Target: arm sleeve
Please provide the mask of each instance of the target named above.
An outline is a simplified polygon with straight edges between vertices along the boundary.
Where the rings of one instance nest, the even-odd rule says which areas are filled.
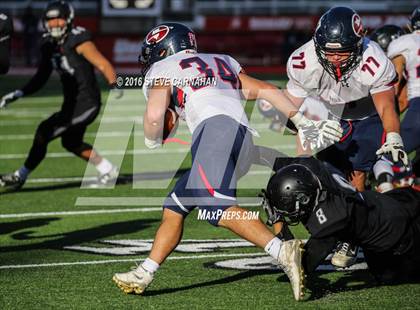
[[[24,95],[28,95],[32,94],[36,92],[43,87],[48,80],[52,72],[51,53],[47,45],[43,45],[41,49],[41,59],[40,59],[37,71],[31,79],[21,90],[23,91]]]
[[[9,17],[4,14],[0,14],[0,74],[5,74],[9,70],[10,64],[10,50],[11,36],[13,32],[13,25],[12,21]]]
[[[306,274],[312,274],[320,264],[332,251],[335,247],[338,241],[337,237],[329,237],[320,239],[316,238],[310,238],[306,244],[304,248],[305,250],[303,254],[302,260],[302,264]]]

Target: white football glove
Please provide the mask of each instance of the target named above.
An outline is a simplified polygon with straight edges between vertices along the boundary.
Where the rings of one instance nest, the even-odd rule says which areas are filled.
[[[315,126],[314,122],[306,118],[302,113],[298,112],[292,117],[290,119],[295,125],[298,130],[298,135],[302,145],[303,149],[305,150],[309,147],[313,150],[316,144],[319,134],[319,129]]]
[[[146,136],[145,139],[144,137],[146,147],[148,147],[150,149],[154,149],[158,148],[162,146],[162,143],[161,139],[155,140],[148,139]]]
[[[400,159],[404,165],[408,167],[408,158],[407,154],[404,150],[404,147],[403,142],[401,137],[398,133],[394,132],[389,132],[386,136],[386,141],[376,153],[378,156],[391,153],[392,159],[394,162],[398,162]]]
[[[315,125],[319,130],[320,134],[318,141],[319,146],[317,146],[318,148],[323,147],[325,147],[340,141],[341,138],[343,134],[343,130],[339,122],[338,121],[330,120],[324,120],[320,121],[314,121]]]
[[[1,98],[0,105],[0,109],[5,108],[7,105],[23,96],[23,92],[20,90],[16,90],[14,91],[9,93],[5,95]]]
[[[299,112],[294,116],[289,119],[295,124],[295,125],[298,130],[298,134],[303,147],[306,151],[308,144],[312,150],[324,148],[340,140],[342,136],[343,131],[339,122],[331,120],[317,121],[313,121],[308,119],[302,114]]]

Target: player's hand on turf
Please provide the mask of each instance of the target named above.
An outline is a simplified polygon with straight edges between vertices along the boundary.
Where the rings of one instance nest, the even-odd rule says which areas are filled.
[[[408,158],[407,154],[404,150],[404,147],[403,142],[401,137],[398,133],[392,132],[391,132],[386,135],[386,141],[376,153],[378,156],[386,154],[391,154],[392,158],[394,162],[398,162],[400,160],[406,167],[408,164]]]
[[[16,90],[14,91],[9,93],[5,95],[1,98],[0,105],[0,109],[5,108],[7,105],[23,96],[23,92],[20,90]]]

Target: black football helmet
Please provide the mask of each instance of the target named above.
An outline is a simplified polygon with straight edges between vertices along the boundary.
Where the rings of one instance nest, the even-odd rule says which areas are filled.
[[[74,17],[74,9],[70,4],[65,1],[54,1],[49,3],[46,8],[43,15],[43,23],[45,28],[51,35],[54,39],[59,40],[63,38],[67,33],[67,32],[71,30]],[[48,21],[52,19],[56,19],[57,18],[65,19],[66,23],[63,28],[59,27],[48,27]]]
[[[139,57],[139,61],[142,67],[142,72],[144,76],[152,64],[172,55],[184,50],[190,50],[197,51],[197,46],[195,34],[190,28],[180,23],[164,23],[155,27],[147,34],[142,43]]]
[[[364,32],[362,22],[360,16],[352,9],[348,7],[333,7],[320,17],[313,39],[315,44],[316,53],[318,60],[325,70],[338,81],[343,80],[345,81],[360,62],[362,53]],[[327,59],[326,52],[350,52],[350,56],[337,67]]]
[[[323,190],[321,183],[316,175],[308,168],[301,164],[292,164],[278,170],[269,180],[266,191],[263,191],[263,207],[267,214],[268,218],[267,224],[271,225],[277,222],[281,221],[291,225],[295,225],[308,218],[312,211],[318,204],[322,196]]]
[[[420,7],[417,7],[413,12],[410,18],[410,22],[409,26],[411,30],[411,31],[415,31],[420,29]]]
[[[388,47],[392,40],[393,40],[399,37],[404,34],[404,32],[402,28],[398,26],[394,25],[384,25],[373,32],[370,37],[371,39],[372,40],[378,43],[382,49],[386,52]]]

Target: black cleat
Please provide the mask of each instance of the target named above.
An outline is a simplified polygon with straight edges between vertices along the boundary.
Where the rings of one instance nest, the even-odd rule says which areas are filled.
[[[24,185],[25,181],[25,180],[20,177],[16,172],[8,174],[0,175],[0,185],[4,190],[5,191],[14,191],[18,190]]]
[[[357,259],[357,255],[359,247],[346,242],[340,242],[337,247],[335,252],[331,260],[331,262],[334,266],[342,268],[346,268],[351,266],[356,263]]]

